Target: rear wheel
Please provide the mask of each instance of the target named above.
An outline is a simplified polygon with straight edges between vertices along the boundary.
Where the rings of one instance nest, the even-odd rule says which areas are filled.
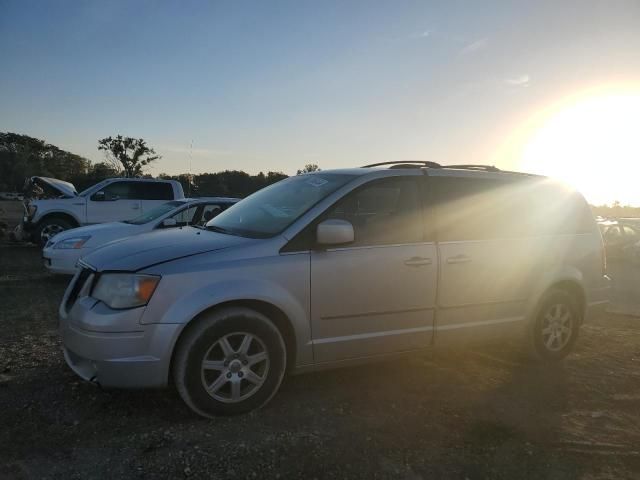
[[[541,360],[554,361],[561,360],[571,352],[577,339],[580,325],[582,320],[578,305],[574,297],[565,291],[561,290],[553,290],[548,293],[543,301],[533,328],[533,346],[536,354]]]
[[[33,241],[43,247],[44,247],[49,240],[59,233],[69,229],[74,228],[74,225],[66,219],[58,217],[49,217],[51,218],[46,218],[39,223],[33,235]]]
[[[198,320],[185,334],[178,344],[174,360],[173,375],[178,392],[187,405],[198,414],[206,417],[244,413],[260,407],[271,399],[281,384],[286,367],[286,350],[282,336],[270,320],[262,314],[247,308],[233,307],[214,312]]]

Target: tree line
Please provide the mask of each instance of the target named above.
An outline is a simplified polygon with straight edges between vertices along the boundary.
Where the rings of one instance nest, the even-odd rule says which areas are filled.
[[[51,177],[70,182],[80,191],[104,179],[118,176],[129,177],[152,177],[144,174],[145,168],[152,162],[161,157],[143,140],[119,135],[98,140],[98,149],[105,152],[105,161],[95,163],[81,156],[64,150],[43,140],[20,134],[8,132],[0,132],[0,191],[21,192],[26,178],[33,176]],[[215,196],[244,197],[258,190],[287,177],[284,173],[270,171],[253,175],[237,170],[226,170],[221,172],[192,175],[186,174],[175,175],[159,174],[160,178],[177,180],[182,184],[186,195],[197,196]],[[308,165],[303,169],[308,172],[319,168],[315,165]]]
[[[105,161],[95,163],[81,156],[64,150],[43,140],[20,134],[8,132],[0,132],[0,191],[21,192],[26,178],[33,176],[52,177],[71,182],[80,191],[105,179],[117,176],[131,177],[140,176],[151,177],[144,174],[145,168],[160,157],[144,140],[118,135],[114,137],[107,137],[98,141],[98,150],[105,152]],[[253,175],[237,170],[226,170],[221,172],[192,175],[187,174],[173,175],[161,173],[160,178],[177,180],[181,183],[187,196],[225,196],[242,198],[258,190],[287,177],[284,173],[270,171]],[[595,214],[607,217],[640,217],[640,207],[625,206],[615,201],[612,205],[591,206]],[[296,172],[300,174],[320,170],[316,164],[309,164]]]

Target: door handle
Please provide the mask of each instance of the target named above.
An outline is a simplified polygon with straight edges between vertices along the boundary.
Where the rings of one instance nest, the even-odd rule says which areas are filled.
[[[141,207],[137,204],[133,204],[131,208],[136,210],[140,208]]]
[[[466,255],[461,254],[459,255],[455,255],[457,256],[447,258],[446,262],[449,264],[456,264],[472,262],[470,257]]]
[[[404,261],[404,264],[408,266],[418,267],[419,266],[429,265],[433,263],[432,262],[431,258],[428,258],[415,256],[408,259]]]

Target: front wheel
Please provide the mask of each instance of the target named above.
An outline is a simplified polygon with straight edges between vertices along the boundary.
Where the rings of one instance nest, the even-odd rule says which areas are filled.
[[[233,307],[210,313],[197,320],[179,341],[174,359],[173,376],[178,392],[187,405],[198,414],[206,417],[244,413],[260,407],[269,401],[277,391],[282,381],[286,365],[286,349],[280,332],[266,316],[247,308]]]
[[[533,346],[538,357],[543,360],[552,361],[561,360],[570,353],[577,339],[581,320],[580,311],[574,297],[562,290],[552,290],[544,299],[533,327]]]
[[[43,219],[38,225],[33,236],[33,241],[43,247],[44,247],[49,240],[62,231],[68,230],[74,227],[68,220],[56,217]]]

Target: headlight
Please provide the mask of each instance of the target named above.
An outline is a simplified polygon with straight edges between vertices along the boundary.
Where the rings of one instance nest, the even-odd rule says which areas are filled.
[[[118,309],[131,308],[146,305],[155,291],[157,285],[160,280],[159,276],[122,273],[108,273],[100,276],[97,284],[94,288],[91,296],[103,302],[110,307],[114,309]]]
[[[57,242],[53,247],[55,249],[77,249],[82,248],[85,243],[92,237],[90,236],[77,236],[79,237],[74,237]],[[55,238],[53,240],[55,243]]]

